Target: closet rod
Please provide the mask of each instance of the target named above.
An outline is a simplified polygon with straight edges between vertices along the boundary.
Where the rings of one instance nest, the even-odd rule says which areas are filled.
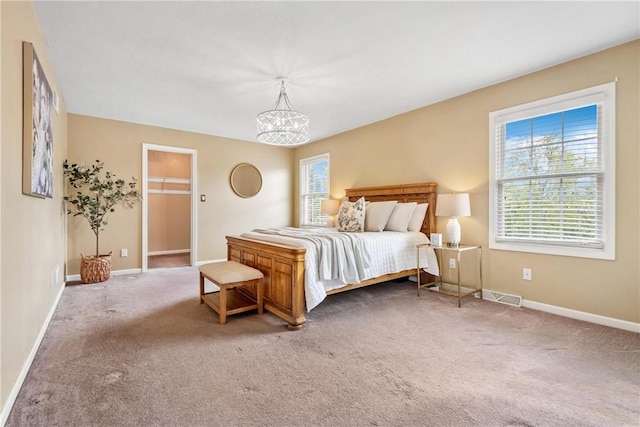
[[[187,195],[191,194],[191,190],[166,190],[152,189],[148,189],[148,194],[182,194]]]
[[[149,177],[147,182],[160,183],[182,184],[190,184],[191,180],[188,178],[179,178],[159,177]]]

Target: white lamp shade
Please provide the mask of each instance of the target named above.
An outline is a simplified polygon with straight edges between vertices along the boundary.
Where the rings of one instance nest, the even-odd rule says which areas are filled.
[[[439,194],[437,198],[436,216],[446,216],[451,217],[446,224],[445,235],[445,239],[448,245],[456,247],[460,244],[461,236],[461,232],[460,225],[456,217],[470,216],[470,208],[469,193],[457,193],[455,194]]]
[[[321,214],[327,215],[326,223],[326,227],[330,228],[334,228],[335,224],[335,215],[338,214],[341,202],[336,199],[321,200]]]
[[[340,205],[340,200],[334,199],[330,199],[326,200],[322,200],[321,203],[321,214],[326,215],[335,215],[338,213]]]
[[[457,217],[470,216],[470,208],[469,193],[456,193],[454,194],[438,194],[437,199],[437,203],[435,215],[440,216]]]

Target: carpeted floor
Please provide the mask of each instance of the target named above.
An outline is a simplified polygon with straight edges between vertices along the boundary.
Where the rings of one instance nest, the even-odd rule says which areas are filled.
[[[190,253],[181,253],[179,254],[172,254],[160,255],[148,256],[148,269],[163,268],[168,268],[190,266]]]
[[[227,325],[217,325],[217,317],[207,306],[198,304],[198,276],[196,268],[157,269],[145,274],[113,277],[107,283],[67,287],[8,420],[7,426],[493,426],[636,426],[640,424],[640,339],[638,334],[475,299],[469,299],[458,309],[454,298],[429,292],[417,298],[413,282],[380,284],[330,297],[308,315],[308,324],[300,331],[287,331],[282,321],[267,313],[230,316]]]

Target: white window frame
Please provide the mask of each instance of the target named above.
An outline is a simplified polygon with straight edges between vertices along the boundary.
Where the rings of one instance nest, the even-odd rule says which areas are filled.
[[[605,84],[553,97],[489,113],[489,163],[490,167],[489,180],[489,248],[493,249],[610,260],[615,260],[615,94],[615,82]],[[602,145],[603,177],[603,210],[602,222],[604,243],[602,248],[593,248],[574,246],[564,246],[553,244],[497,241],[498,200],[497,171],[497,151],[503,141],[498,141],[497,127],[513,121],[540,116],[595,104],[600,105],[602,112],[599,133]]]
[[[299,206],[299,222],[301,228],[310,227],[323,227],[326,220],[326,215],[323,215],[323,225],[311,224],[306,224],[304,221],[306,217],[305,213],[303,209],[304,205],[304,198],[307,194],[303,191],[306,187],[305,182],[305,177],[302,172],[304,167],[324,161],[327,161],[327,193],[317,193],[325,196],[326,200],[330,198],[330,157],[329,153],[326,153],[301,159],[299,163],[299,171],[300,179],[299,183],[300,187]]]

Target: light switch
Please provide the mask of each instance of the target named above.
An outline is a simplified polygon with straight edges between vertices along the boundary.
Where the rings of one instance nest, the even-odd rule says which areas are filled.
[[[206,202],[206,195],[202,194],[204,195],[200,195],[200,201],[202,202]]]

